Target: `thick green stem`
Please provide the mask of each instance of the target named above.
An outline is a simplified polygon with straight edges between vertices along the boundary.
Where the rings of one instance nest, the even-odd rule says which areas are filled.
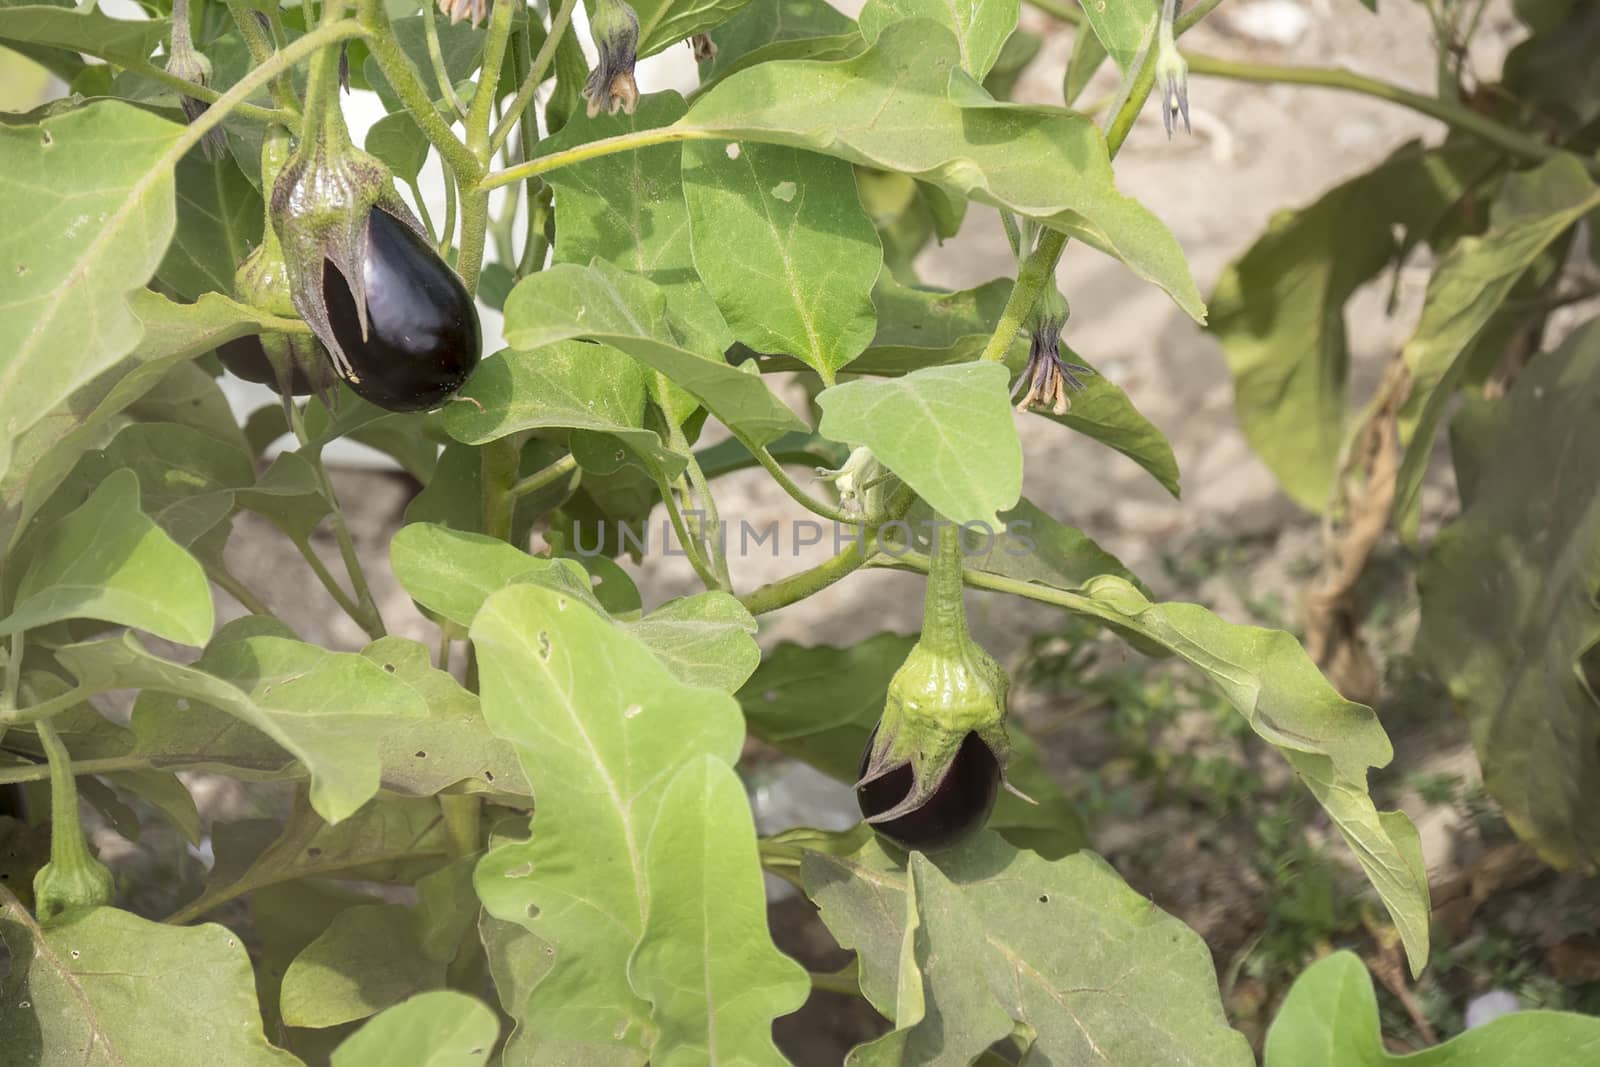
[[[302,142],[317,142],[319,138],[330,137],[336,142],[348,142],[349,138],[338,96],[340,89],[338,78],[340,49],[331,43],[315,55],[308,67],[305,112],[302,119],[300,134]],[[337,22],[343,10],[345,0],[326,0],[323,8],[321,26],[325,27]]]
[[[1304,85],[1352,92],[1397,104],[1433,118],[1519,158],[1534,162],[1547,160],[1567,151],[1561,147],[1528,135],[1502,124],[1483,114],[1447,101],[1406,90],[1388,83],[1343,69],[1252,63],[1184,53],[1191,74],[1214,76],[1249,82]],[[1600,160],[1581,158],[1590,175],[1600,178]]]
[[[494,0],[487,33],[478,84],[473,96],[466,122],[467,144],[483,167],[487,167],[492,154],[490,144],[490,127],[498,84],[510,36],[516,4],[513,0]]]
[[[564,456],[545,467],[517,481],[508,488],[507,493],[511,498],[516,499],[538,491],[570,474],[577,469],[577,462],[571,454]]]
[[[418,127],[464,186],[476,183],[483,173],[476,157],[442,119],[410,59],[400,47],[383,6],[383,0],[358,0],[358,20],[369,34],[368,48],[386,79]]]
[[[480,450],[485,534],[508,543],[511,538],[516,499],[515,489],[520,462],[520,451],[517,438],[513,435],[487,443]]]
[[[456,269],[469,293],[475,294],[478,286],[486,243],[488,220],[489,192],[481,186],[475,189],[464,186],[460,189],[461,215],[460,239],[457,250]]]
[[[462,117],[466,116],[466,108],[455,91],[445,64],[439,39],[434,4],[425,1],[422,5],[424,19],[426,46],[436,82],[444,99],[455,114]]]
[[[225,0],[228,10],[251,56],[252,64],[259,66],[267,62],[275,51],[274,42],[269,38],[245,0]],[[273,97],[279,108],[297,114],[299,105],[291,80],[286,77],[275,77],[270,84]]]
[[[160,83],[185,95],[209,104],[221,99],[222,93],[186,80],[145,61],[128,65],[125,69],[134,74]],[[232,115],[268,124],[276,123],[292,128],[298,128],[299,114],[298,109],[266,108],[246,103],[239,103],[232,106]]]
[[[953,523],[941,522],[932,530],[933,548],[926,590],[921,643],[934,653],[952,658],[960,656],[969,642],[962,587],[963,553],[960,528]]]
[[[443,815],[446,829],[450,837],[454,853],[458,858],[473,855],[482,849],[481,804],[479,797],[467,795],[439,794],[437,798]]]
[[[868,562],[876,552],[877,532],[858,526],[856,540],[847,548],[822,563],[759,588],[738,599],[753,616],[775,611],[808,598],[836,583]]]
[[[492,150],[498,150],[508,138],[512,130],[528,108],[554,57],[558,46],[569,25],[577,0],[563,0],[562,5],[553,17],[548,34],[503,118],[494,131],[490,142]]]

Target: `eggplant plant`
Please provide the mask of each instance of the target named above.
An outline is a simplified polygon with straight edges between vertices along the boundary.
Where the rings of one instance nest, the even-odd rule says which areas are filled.
[[[1112,163],[1153,91],[1169,137],[1190,125],[1190,73],[1268,76],[1180,52],[1177,40],[1218,2],[1035,3],[1079,30],[1062,107],[1011,103],[1010,90],[1040,47],[1015,0],[866,0],[849,15],[823,0],[583,0],[502,0],[140,1],[121,10],[3,0],[0,46],[53,78],[54,98],[0,125],[0,844],[48,823],[48,847],[0,850],[0,1063],[275,1064],[781,1064],[773,1022],[838,991],[864,998],[885,1022],[850,1063],[1254,1063],[1250,1042],[1228,1022],[1207,945],[1098,858],[1071,802],[1009,710],[1007,672],[967,632],[964,596],[1027,598],[1094,620],[1144,655],[1175,657],[1208,679],[1305,784],[1361,869],[1415,976],[1429,961],[1429,885],[1417,830],[1403,813],[1377,809],[1366,782],[1392,751],[1372,710],[1340,695],[1290,634],[1231,623],[1196,605],[1158,602],[1116,558],[1024,498],[1020,421],[1125,454],[1177,496],[1173,450],[1121,389],[1060,340],[1070,305],[1054,279],[1062,253],[1110,256],[1200,324],[1208,312],[1176,239],[1151,210],[1116,190]],[[1508,228],[1559,190],[1565,228],[1594,209],[1592,125],[1527,129],[1453,100],[1389,95],[1452,124],[1451,140],[1412,161],[1430,176],[1503,172]],[[342,437],[385,451],[422,486],[389,539],[386,565],[429,628],[392,634],[323,456]],[[169,915],[143,915],[83,834],[80,805],[114,818],[128,795],[169,821],[209,864],[206,885]],[[849,647],[757,643],[762,619],[882,567],[928,576],[921,637],[884,632]],[[835,555],[753,588],[717,506],[718,478],[756,466],[835,540]],[[331,648],[303,640],[229,564],[245,513],[285,535],[365,643]],[[854,786],[864,820],[852,830],[757,833],[740,761],[755,740]],[[934,238],[991,223],[1009,236],[1016,274],[956,293],[919,282],[915,255]],[[765,873],[806,894],[853,966],[814,974],[777,948],[768,921]],[[659,508],[704,590],[648,606],[617,560]],[[1453,1063],[1562,1062],[1558,1050],[1596,1041],[1594,1019],[1494,1025]],[[1272,1033],[1270,1063],[1373,1063],[1375,1031],[1314,1062],[1292,1050],[1327,1027],[1311,994]],[[198,773],[236,778],[271,819],[203,819],[192,791]],[[1592,416],[1592,331],[1568,362],[1528,372]],[[701,75],[693,92],[641,92],[636,63],[687,46]],[[220,385],[229,375],[270,386],[278,398],[235,420]],[[1120,84],[1099,117],[1072,108],[1078,89],[1108,63]],[[350,94],[373,94],[386,112],[357,147],[345,116]],[[420,193],[423,171],[442,177],[443,211]],[[321,531],[340,548],[331,567],[311,545]],[[482,352],[492,310],[505,346]],[[1540,260],[1502,276],[1505,297]]]

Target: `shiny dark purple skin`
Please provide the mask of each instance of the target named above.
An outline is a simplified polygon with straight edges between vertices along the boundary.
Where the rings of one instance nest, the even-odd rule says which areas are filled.
[[[364,273],[369,335],[363,340],[355,301],[343,278],[330,262],[324,264],[324,293],[333,333],[359,379],[349,383],[358,396],[393,412],[427,410],[438,407],[458,390],[479,362],[481,347],[480,329],[473,301],[459,277],[437,256],[430,245],[381,208],[371,211]]]
[[[976,733],[968,733],[944,781],[922,807],[886,823],[871,824],[876,832],[908,850],[931,851],[953,846],[983,827],[996,803],[1000,773],[997,759]],[[865,819],[890,809],[906,796],[912,785],[912,772],[908,765],[856,790],[858,805]],[[864,773],[873,743],[869,738],[857,774]]]
[[[242,380],[266,385],[278,392],[279,388],[276,376],[258,335],[250,335],[222,343],[216,351],[220,361],[226,370]],[[313,391],[311,383],[303,370],[297,366],[292,369],[290,382],[292,396],[307,396]],[[316,350],[321,353],[319,345]]]

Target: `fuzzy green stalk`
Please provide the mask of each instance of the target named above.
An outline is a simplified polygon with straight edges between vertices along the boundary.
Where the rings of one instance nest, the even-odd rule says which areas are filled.
[[[47,924],[67,912],[110,904],[115,886],[111,873],[89,850],[80,821],[78,796],[70,755],[49,722],[39,721],[35,726],[49,764],[51,789],[51,859],[34,878],[35,909],[41,924]]]

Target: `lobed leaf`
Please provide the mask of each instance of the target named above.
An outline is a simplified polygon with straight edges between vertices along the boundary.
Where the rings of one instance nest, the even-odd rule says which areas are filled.
[[[190,928],[168,926],[107,907],[86,910],[46,931],[39,928],[14,895],[0,885],[0,933],[10,950],[10,972],[0,979],[0,1032],[5,1035],[5,1052],[16,1063],[123,1065],[130,1067],[208,1067],[220,1063],[245,1067],[292,1067],[301,1061],[266,1040],[256,1002],[254,976],[244,944],[226,928],[213,924]]]
[[[490,596],[476,616],[470,632],[479,658],[483,707],[491,728],[514,745],[538,799],[531,840],[492,848],[477,869],[476,889],[491,915],[521,924],[554,949],[554,965],[533,989],[521,1021],[539,1045],[532,1062],[579,1058],[594,1063],[643,1063],[657,1030],[648,1001],[628,980],[627,961],[645,931],[652,896],[646,849],[672,775],[705,755],[731,766],[739,754],[742,732],[735,702],[727,694],[686,686],[671,675],[639,642],[566,594],[533,585],[514,585]]]
[[[1005,105],[964,109],[946,95],[952,72],[960,65],[960,45],[948,29],[925,19],[909,18],[886,25],[874,46],[859,57],[838,62],[772,61],[730,75],[698,99],[676,127],[688,134],[787,145],[917,177],[950,193],[1025,214],[1122,260],[1138,275],[1163,287],[1196,321],[1204,320],[1204,307],[1175,239],[1148,210],[1116,192],[1103,137],[1088,118],[1071,112]]]
[[[1101,858],[1085,851],[1050,862],[985,833],[963,847],[927,857],[912,852],[910,873],[874,840],[847,857],[808,851],[801,864],[806,888],[839,943],[858,952],[862,991],[880,1012],[894,1016],[910,982],[918,983],[924,1018],[904,1020],[906,1063],[952,1063],[981,1036],[999,1030],[997,1008],[1029,1042],[1029,1058],[1045,1062],[1171,1063],[1210,1067],[1254,1063],[1246,1038],[1227,1026],[1209,951],[1197,934],[1126,885]],[[907,896],[913,879],[918,930],[907,935]],[[902,966],[902,947],[909,943],[915,967]],[[926,952],[916,952],[918,937],[929,939]],[[938,962],[958,952],[953,967]]]

